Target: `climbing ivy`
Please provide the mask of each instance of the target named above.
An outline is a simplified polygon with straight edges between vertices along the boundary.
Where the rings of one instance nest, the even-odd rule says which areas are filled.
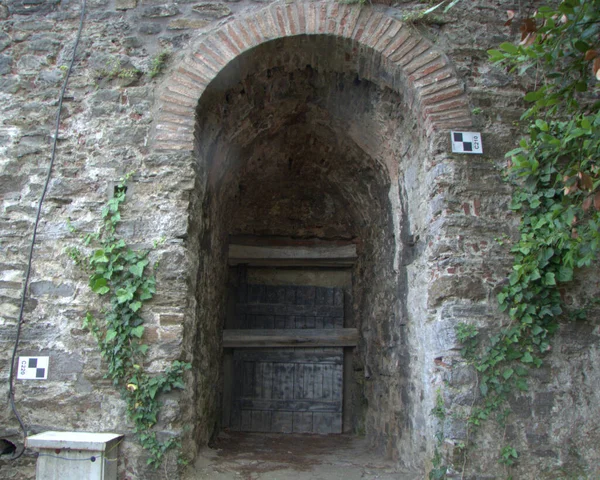
[[[502,423],[508,414],[504,406],[508,394],[528,390],[527,377],[530,369],[541,367],[545,354],[551,350],[551,340],[561,318],[582,318],[585,314],[585,306],[575,311],[566,307],[563,287],[572,280],[578,269],[591,266],[598,257],[600,246],[600,64],[600,0],[564,0],[552,6],[543,6],[520,22],[521,39],[518,44],[504,43],[489,52],[491,60],[521,77],[527,91],[524,97],[527,107],[521,118],[524,126],[524,134],[517,148],[507,153],[506,179],[514,186],[510,208],[520,217],[519,238],[510,244],[514,261],[505,285],[498,295],[500,310],[507,313],[509,319],[500,330],[484,342],[478,330],[471,325],[460,324],[457,329],[457,337],[463,344],[462,356],[476,368],[482,401],[470,411],[469,424],[474,428],[494,413]],[[500,462],[508,467],[518,460],[518,453],[511,445],[502,447]],[[509,10],[508,26],[519,15]]]
[[[156,292],[156,282],[154,274],[158,264],[150,265],[149,250],[134,250],[117,234],[117,227],[121,219],[121,207],[126,197],[126,186],[127,176],[115,189],[114,195],[102,210],[102,224],[97,232],[82,237],[85,248],[92,252],[87,256],[79,249],[73,246],[67,251],[73,260],[89,274],[89,286],[93,292],[102,297],[106,305],[99,320],[89,311],[84,318],[84,326],[90,330],[97,342],[108,368],[107,376],[119,390],[126,403],[128,417],[133,422],[136,434],[141,444],[149,453],[148,464],[157,468],[162,462],[167,451],[180,445],[174,436],[161,442],[153,428],[157,423],[161,405],[159,394],[184,387],[182,377],[185,370],[191,369],[191,364],[175,361],[161,374],[150,374],[144,371],[143,363],[149,347],[143,341],[145,328],[143,319],[140,313],[144,303],[150,300]]]

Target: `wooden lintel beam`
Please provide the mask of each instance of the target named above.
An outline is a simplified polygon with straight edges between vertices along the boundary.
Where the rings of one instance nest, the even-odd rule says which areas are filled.
[[[352,347],[357,345],[358,339],[358,330],[354,328],[341,328],[337,329],[271,329],[259,330],[239,329],[223,330],[223,348],[247,348],[270,347]]]
[[[352,244],[347,245],[311,246],[260,246],[229,244],[229,265],[247,264],[253,266],[320,266],[352,266],[357,258],[356,245]]]

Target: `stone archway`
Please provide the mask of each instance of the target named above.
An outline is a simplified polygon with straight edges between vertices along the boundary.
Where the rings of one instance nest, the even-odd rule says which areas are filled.
[[[429,394],[414,359],[422,354],[417,324],[427,295],[427,270],[416,252],[408,252],[414,224],[424,217],[430,195],[423,167],[436,131],[471,125],[467,99],[458,79],[445,57],[407,26],[378,12],[331,2],[274,5],[255,15],[228,23],[201,41],[167,79],[158,103],[153,145],[156,150],[190,152],[196,183],[191,203],[187,240],[193,267],[189,295],[193,313],[183,343],[192,352],[195,372],[195,396],[187,416],[195,424],[193,435],[199,445],[209,440],[219,422],[221,400],[221,335],[226,308],[228,238],[232,235],[284,237],[305,241],[347,241],[357,245],[359,257],[354,269],[353,310],[361,339],[355,355],[354,370],[364,408],[352,426],[365,431],[371,442],[396,457],[418,464],[424,459],[428,434],[425,408],[420,405]],[[306,214],[298,214],[296,206],[306,207]]]

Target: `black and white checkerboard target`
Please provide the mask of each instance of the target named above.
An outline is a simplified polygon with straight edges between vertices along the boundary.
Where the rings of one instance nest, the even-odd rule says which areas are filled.
[[[34,380],[47,380],[49,363],[49,357],[19,357],[17,378],[25,380],[29,379]]]
[[[477,154],[483,154],[482,143],[482,138],[480,132],[465,132],[451,131],[452,151],[454,153]]]

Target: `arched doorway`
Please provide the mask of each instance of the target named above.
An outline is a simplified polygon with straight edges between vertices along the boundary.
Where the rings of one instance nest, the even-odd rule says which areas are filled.
[[[447,61],[409,28],[372,11],[343,7],[333,3],[276,5],[255,16],[216,31],[189,55],[166,85],[156,133],[158,148],[194,151],[195,184],[188,233],[190,253],[197,256],[197,274],[191,281],[195,319],[185,342],[194,353],[196,399],[190,409],[196,443],[203,444],[225,421],[222,412],[228,394],[222,366],[222,333],[227,319],[228,291],[239,271],[232,271],[228,259],[231,244],[296,247],[355,246],[356,262],[344,267],[350,274],[348,324],[358,329],[358,345],[352,351],[343,381],[354,386],[349,392],[353,400],[343,399],[349,430],[364,431],[371,442],[396,457],[403,456],[418,464],[426,449],[427,423],[423,397],[433,398],[419,371],[418,319],[426,294],[427,270],[419,268],[419,252],[410,249],[417,223],[430,197],[422,167],[430,153],[436,128],[469,125],[469,115],[461,87]],[[256,278],[277,277],[276,284],[283,287],[281,278],[311,273],[297,265],[271,265],[271,271],[249,272]],[[336,266],[310,265],[321,273]],[[298,288],[303,286],[292,280],[288,286]]]

